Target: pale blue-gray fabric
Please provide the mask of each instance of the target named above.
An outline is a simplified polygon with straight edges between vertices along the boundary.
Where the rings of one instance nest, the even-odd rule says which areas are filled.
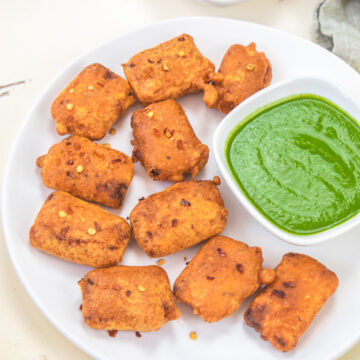
[[[326,48],[349,63],[353,67],[360,72],[360,0],[322,0],[317,7],[314,14],[314,32],[315,42]]]

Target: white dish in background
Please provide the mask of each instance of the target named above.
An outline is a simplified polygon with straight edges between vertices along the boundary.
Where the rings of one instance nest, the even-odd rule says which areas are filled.
[[[350,230],[339,239],[311,247],[299,247],[281,241],[249,215],[223,181],[220,189],[229,213],[228,224],[223,234],[245,242],[251,246],[259,245],[263,250],[264,266],[276,266],[283,254],[292,251],[300,252],[314,257],[336,272],[340,280],[339,288],[318,315],[293,351],[283,355],[268,343],[261,340],[258,333],[244,324],[243,315],[249,299],[231,317],[212,324],[205,323],[185,305],[179,305],[182,315],[179,320],[170,322],[157,332],[143,333],[141,338],[136,338],[133,332],[119,332],[114,340],[104,331],[93,330],[84,324],[79,307],[82,301],[77,281],[90,269],[84,266],[68,263],[31,248],[28,242],[28,232],[39,210],[50,190],[44,187],[35,164],[36,157],[45,153],[51,145],[62,139],[56,133],[50,110],[53,99],[82,68],[92,62],[100,62],[119,74],[123,74],[120,64],[126,61],[134,54],[184,32],[192,34],[201,52],[218,65],[227,48],[234,43],[246,44],[255,40],[259,51],[265,51],[273,66],[273,83],[296,76],[321,76],[342,86],[355,97],[360,98],[360,77],[354,70],[334,55],[310,42],[278,30],[255,24],[221,18],[184,18],[165,21],[121,36],[92,50],[72,63],[52,81],[39,97],[27,116],[17,136],[9,156],[4,174],[1,203],[3,228],[9,255],[21,281],[33,300],[48,319],[71,341],[96,359],[148,359],[165,360],[204,359],[232,359],[240,354],[242,359],[263,360],[286,359],[335,359],[352,346],[360,337],[360,286],[360,243],[357,229]],[[196,133],[203,142],[210,146],[214,131],[224,116],[216,110],[207,109],[201,99],[201,93],[179,98],[179,103],[183,106]],[[135,166],[135,175],[121,211],[112,211],[126,218],[140,197],[166,188],[170,184],[151,181],[139,162]],[[116,136],[107,135],[100,143],[110,142],[112,146],[130,155],[132,150],[130,120],[131,112],[141,106],[137,104],[116,125]],[[198,250],[197,246],[167,257],[165,267],[172,283],[185,266],[184,256],[191,259]],[[148,258],[132,241],[125,253],[123,265],[155,264],[156,260]],[[206,179],[220,174],[211,149],[208,164],[197,178]],[[192,330],[198,333],[198,341],[189,340],[189,334]]]
[[[311,94],[320,96],[329,100],[342,109],[359,122],[360,118],[360,103],[337,86],[326,80],[315,77],[305,77],[285,81],[277,83],[266,88],[247,99],[238,106],[225,117],[219,125],[214,135],[213,144],[213,149],[216,161],[223,176],[227,184],[238,199],[251,215],[260,223],[277,236],[282,239],[296,245],[314,245],[319,244],[342,234],[346,231],[360,224],[360,213],[340,224],[324,231],[315,234],[307,235],[300,235],[292,234],[281,229],[266,218],[251,202],[243,192],[237,183],[228,166],[225,155],[225,148],[228,137],[232,130],[248,116],[257,110],[280,99],[293,95],[304,94]]]
[[[245,2],[247,0],[200,0],[203,2],[207,2],[215,5],[224,6],[233,5],[237,3]]]

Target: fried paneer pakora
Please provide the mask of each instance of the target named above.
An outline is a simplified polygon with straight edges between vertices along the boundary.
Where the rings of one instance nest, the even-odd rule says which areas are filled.
[[[183,34],[172,39],[162,43],[152,48],[142,51],[131,58],[127,63],[123,64],[123,68],[126,76],[138,100],[145,105],[170,98],[174,99],[184,95],[204,90],[204,96],[209,96],[205,93],[208,91],[217,94],[209,83],[215,68],[214,64],[208,59],[204,57],[196,46],[192,37],[186,34]]]
[[[218,74],[219,79],[214,85],[217,92],[218,96],[204,102],[210,107],[216,108],[225,114],[229,112],[244,100],[253,94],[262,89],[270,84],[272,77],[272,69],[269,61],[263,52],[257,52],[255,43],[250,43],[247,47],[237,44],[232,45],[224,56]],[[221,75],[224,77],[221,82]]]
[[[244,299],[252,294],[264,283],[271,283],[274,279],[274,271],[270,269],[262,269],[262,250],[258,247],[249,247],[243,243],[224,236],[215,236],[205,243],[199,251],[175,281],[174,288],[174,293],[178,300],[189,304],[194,310],[194,314],[199,314],[202,319],[208,322],[215,322],[231,315],[237,310]]]
[[[145,332],[159,330],[167,321],[176,320],[181,315],[175,304],[168,277],[165,271],[157,266],[118,266],[109,268],[89,271],[79,283],[83,297],[82,311],[83,319],[88,326],[95,329],[144,331]]]
[[[59,257],[68,261],[96,268],[103,267],[113,266],[120,262],[131,235],[130,227],[126,221],[122,218],[107,212],[98,206],[81,200],[65,192],[57,191],[49,195],[38,214],[29,234],[30,242],[32,246],[52,255]]]
[[[209,150],[207,146],[201,143],[195,134],[189,122],[183,109],[175,100],[171,99],[152,104],[143,109],[136,111],[131,118],[131,125],[133,130],[134,142],[133,156],[132,159],[135,162],[139,160],[153,179],[158,180],[183,181],[185,176],[190,175],[193,177],[204,167],[207,162],[209,154]]]
[[[135,101],[129,85],[126,80],[100,64],[95,63],[90,65],[83,69],[80,73],[59,95],[52,104],[51,111],[53,118],[55,119],[57,132],[61,135],[69,134],[83,136],[93,140],[97,140],[103,138],[108,130],[119,118]]]
[[[275,270],[276,276],[275,281],[263,289],[255,298],[246,312],[244,316],[246,323],[257,331],[261,333],[261,338],[270,342],[276,349],[286,352],[295,347],[299,338],[304,332],[310,324],[316,315],[337,288],[338,284],[338,279],[334,272],[330,271],[323,265],[316,260],[308,256],[295,253],[287,253],[283,258],[281,262]]]
[[[50,148],[47,154],[39,157],[36,162],[37,166],[41,168],[41,176],[45,186],[57,190],[63,190],[83,199],[119,209],[122,204],[124,197],[133,177],[133,164],[131,158],[121,152],[93,142],[85,138],[77,136],[70,136]]]
[[[191,246],[220,233],[225,227],[227,220],[227,211],[215,182],[207,180],[203,181],[197,181],[194,180],[177,183],[160,192],[152,195],[138,203],[132,211],[130,215],[130,220],[134,237],[136,241],[145,253],[150,257],[160,257],[174,253]]]

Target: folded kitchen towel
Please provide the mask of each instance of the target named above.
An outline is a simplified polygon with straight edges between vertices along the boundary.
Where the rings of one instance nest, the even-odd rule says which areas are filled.
[[[360,72],[360,0],[322,0],[315,9],[314,18],[314,32],[315,42],[331,51],[338,56],[347,62],[358,71]]]

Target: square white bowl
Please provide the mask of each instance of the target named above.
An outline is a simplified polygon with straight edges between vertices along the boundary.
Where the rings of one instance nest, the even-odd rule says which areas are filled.
[[[213,149],[216,161],[223,177],[233,193],[250,214],[256,218],[261,224],[281,239],[296,245],[313,245],[321,243],[339,235],[352,228],[360,223],[360,213],[344,222],[324,231],[315,234],[299,235],[290,233],[283,230],[271,222],[262,214],[257,209],[247,198],[235,180],[228,166],[225,155],[225,148],[228,137],[231,131],[249,115],[260,108],[273,102],[292,95],[305,94],[311,94],[320,96],[329,100],[341,108],[359,122],[360,112],[360,104],[342,89],[326,80],[314,77],[303,77],[279,82],[264,89],[258,92],[240,104],[226,116],[218,126],[214,134],[213,141]]]

